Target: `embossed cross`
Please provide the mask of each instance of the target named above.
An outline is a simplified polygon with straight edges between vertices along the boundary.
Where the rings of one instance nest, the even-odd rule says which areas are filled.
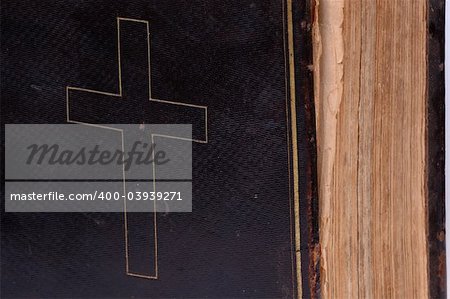
[[[150,56],[150,32],[149,21],[125,18],[117,18],[118,93],[108,92],[77,87],[66,86],[67,116],[67,122],[92,125],[99,124],[125,124],[146,123],[161,124],[165,123],[176,124],[194,124],[192,138],[184,138],[180,136],[166,136],[199,143],[208,143],[207,124],[207,107],[183,102],[153,99],[151,89]],[[127,213],[126,207],[124,213],[126,268],[126,275],[150,279],[158,279],[157,223],[156,210],[153,214]],[[133,257],[133,246],[137,246],[144,242],[151,243],[153,249],[152,258],[147,258],[153,265],[153,270],[146,274],[140,268],[142,263],[139,257]],[[153,229],[142,231],[142,227],[131,227],[137,223],[146,223]],[[127,148],[127,144],[122,144],[122,148]],[[127,140],[122,135],[122,140]],[[152,238],[146,241],[145,238]]]

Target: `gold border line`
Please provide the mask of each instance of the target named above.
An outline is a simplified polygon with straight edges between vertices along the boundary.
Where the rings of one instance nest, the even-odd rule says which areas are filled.
[[[295,244],[296,267],[297,289],[297,297],[302,299],[302,284],[300,238],[300,222],[299,215],[300,211],[299,202],[300,200],[298,179],[299,181],[298,156],[297,129],[296,100],[295,75],[295,70],[293,26],[292,0],[287,0],[287,22],[288,44],[289,77],[289,93],[290,97],[289,102],[291,118],[290,116],[292,151],[293,184],[294,204],[294,215],[295,217],[294,222]]]

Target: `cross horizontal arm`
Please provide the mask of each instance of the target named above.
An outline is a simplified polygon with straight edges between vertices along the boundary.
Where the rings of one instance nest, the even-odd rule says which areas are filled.
[[[148,21],[123,18],[117,18],[117,29],[118,73],[119,93],[114,93],[76,87],[66,87],[67,113],[67,120],[80,123],[97,124],[124,123],[128,124],[137,123],[170,124],[193,124],[192,141],[206,144],[208,140],[207,127],[208,119],[206,106],[198,105],[171,100],[159,100],[151,97],[150,67],[150,38],[149,25]]]

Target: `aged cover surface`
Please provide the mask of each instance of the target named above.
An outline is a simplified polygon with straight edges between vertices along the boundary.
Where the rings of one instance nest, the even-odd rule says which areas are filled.
[[[445,1],[441,0],[428,0],[427,39],[427,74],[428,78],[427,91],[427,125],[428,151],[427,160],[428,214],[428,235],[429,249],[428,253],[429,263],[429,292],[430,298],[447,298],[447,286],[446,253],[445,242],[447,237],[445,231],[445,128],[445,90],[444,67],[445,45],[444,39],[445,33]]]
[[[7,213],[1,208],[1,294],[3,298],[131,297],[210,297],[259,297],[314,297],[319,295],[319,255],[316,188],[314,111],[311,77],[311,37],[310,2],[305,0],[211,1],[81,1],[8,1],[2,1],[1,22],[1,78],[2,124],[61,124],[69,122],[106,123],[192,124],[192,213],[145,213],[130,231],[124,230],[124,213]],[[134,236],[135,255],[128,260],[124,232]],[[122,88],[127,97],[119,106],[110,94],[122,95]],[[147,97],[161,100],[148,102]],[[134,269],[129,269],[128,262],[132,262]]]

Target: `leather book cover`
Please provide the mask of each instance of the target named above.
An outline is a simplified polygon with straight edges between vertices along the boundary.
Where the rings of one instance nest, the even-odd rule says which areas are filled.
[[[192,177],[188,180],[192,187],[192,211],[163,213],[85,212],[8,212],[3,201],[1,217],[1,298],[280,298],[319,297],[319,247],[314,104],[312,78],[311,13],[313,9],[309,0],[188,1],[182,0],[157,1],[129,0],[18,1],[4,0],[1,12],[1,54],[2,144],[8,146],[6,125],[32,124],[192,124]],[[10,200],[5,191],[6,184],[26,184],[34,178],[10,178],[2,166],[2,201]],[[59,181],[54,177],[39,183],[50,185]],[[91,177],[87,174],[78,181]]]
[[[427,209],[428,215],[427,224],[428,250],[429,292],[429,298],[447,298],[447,292],[446,248],[445,205],[445,126],[445,88],[444,67],[445,45],[445,1],[441,0],[428,0],[427,37],[427,113],[426,117],[427,129],[427,165],[426,169],[427,181]]]

